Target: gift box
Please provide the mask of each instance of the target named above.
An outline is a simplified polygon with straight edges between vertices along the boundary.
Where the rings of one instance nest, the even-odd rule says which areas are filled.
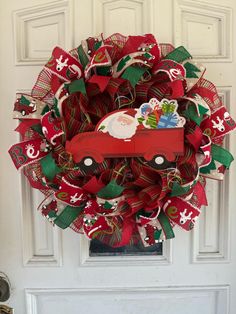
[[[170,102],[164,102],[162,105],[162,110],[164,115],[170,115],[174,113],[176,109],[176,104],[172,102],[168,103]]]
[[[177,126],[178,122],[178,115],[175,113],[167,115],[162,115],[159,120],[157,127],[158,128],[173,128]]]
[[[157,123],[158,123],[156,115],[152,113],[152,114],[149,115],[146,121],[146,125],[149,125],[151,128],[156,129],[157,127]]]

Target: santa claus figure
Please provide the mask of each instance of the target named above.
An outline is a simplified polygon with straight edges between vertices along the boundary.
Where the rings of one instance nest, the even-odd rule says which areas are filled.
[[[133,111],[122,112],[119,114],[115,114],[113,118],[112,116],[107,126],[107,130],[110,135],[116,138],[120,139],[124,139],[131,138],[136,132],[137,127],[139,123],[138,122],[136,118],[133,116],[137,113],[134,109]]]

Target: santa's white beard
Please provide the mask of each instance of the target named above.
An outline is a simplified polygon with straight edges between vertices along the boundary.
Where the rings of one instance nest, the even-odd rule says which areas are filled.
[[[108,133],[112,136],[116,138],[121,139],[131,138],[136,132],[137,126],[137,122],[135,121],[128,125],[127,124],[123,124],[119,121],[118,120],[117,121],[118,117],[114,117],[109,123],[107,127]]]

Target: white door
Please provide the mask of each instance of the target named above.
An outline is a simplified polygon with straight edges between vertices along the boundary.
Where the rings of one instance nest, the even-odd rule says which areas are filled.
[[[188,233],[175,229],[176,238],[163,244],[157,255],[145,255],[141,253],[130,255],[109,253],[105,254],[95,248],[89,251],[89,242],[71,230],[60,231],[47,223],[36,210],[40,197],[38,193],[30,190],[25,180],[15,169],[7,153],[8,148],[19,140],[13,130],[18,122],[11,120],[15,92],[30,91],[38,74],[50,55],[53,46],[58,45],[67,49],[78,46],[81,40],[101,32],[107,35],[117,32],[131,34],[153,33],[160,42],[170,42],[176,46],[183,44],[193,55],[207,66],[207,78],[216,84],[220,94],[234,118],[236,118],[235,98],[236,94],[236,49],[235,40],[236,2],[232,0],[208,0],[202,1],[180,0],[60,0],[52,2],[48,0],[0,0],[0,23],[1,37],[0,60],[0,88],[1,92],[0,137],[1,146],[0,169],[1,182],[0,193],[0,270],[8,275],[11,283],[11,297],[6,303],[15,309],[15,314],[58,314],[67,313],[76,314],[104,313],[197,314],[234,314],[236,306],[236,248],[235,243],[236,233],[235,188],[234,183],[236,179],[236,162],[232,165],[230,173],[222,184],[212,180],[208,185],[208,193],[209,205],[203,212],[199,223],[193,232]],[[226,143],[236,157],[235,132]]]

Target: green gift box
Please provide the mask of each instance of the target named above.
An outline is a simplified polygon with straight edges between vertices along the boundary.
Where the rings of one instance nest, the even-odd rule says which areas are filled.
[[[176,105],[174,103],[168,102],[164,102],[162,105],[162,110],[164,115],[169,115],[174,113],[176,108]]]

